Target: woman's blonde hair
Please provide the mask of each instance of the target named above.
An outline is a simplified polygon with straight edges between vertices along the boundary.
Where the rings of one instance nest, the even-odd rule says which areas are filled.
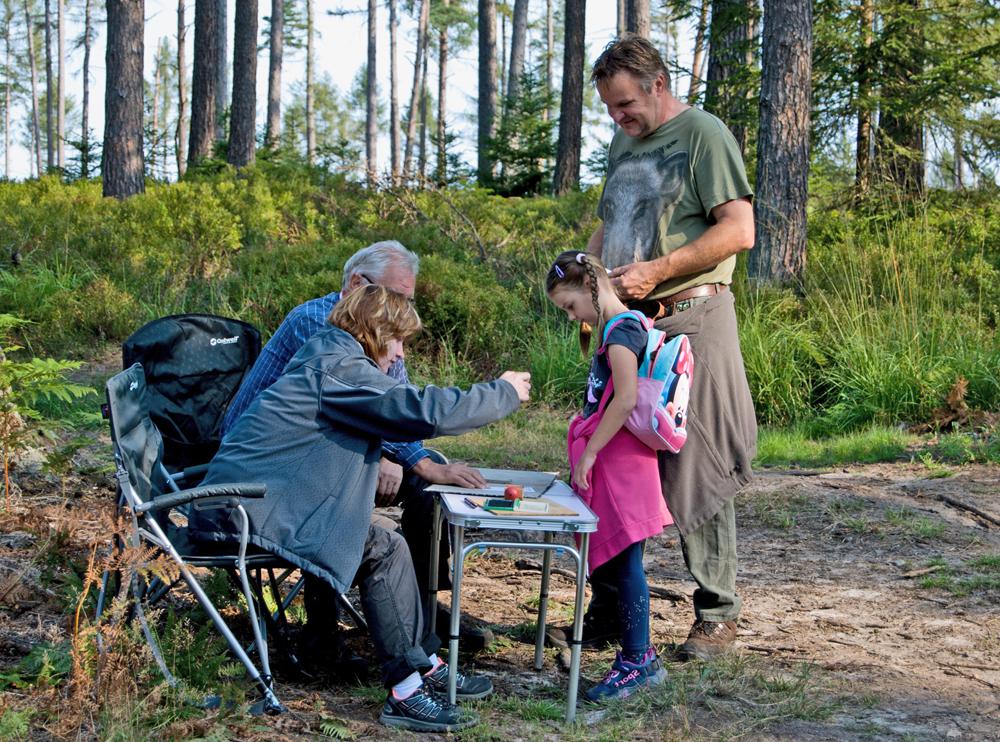
[[[369,358],[376,360],[387,350],[390,341],[395,337],[405,341],[416,335],[421,330],[421,321],[412,303],[406,296],[381,286],[370,284],[356,288],[338,302],[328,317],[329,323],[350,333],[360,344]]]

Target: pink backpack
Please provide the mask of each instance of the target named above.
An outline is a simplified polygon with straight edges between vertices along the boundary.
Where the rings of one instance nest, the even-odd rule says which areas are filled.
[[[666,450],[677,454],[686,441],[687,410],[694,364],[688,337],[683,333],[667,340],[665,332],[654,327],[652,321],[637,310],[615,315],[608,321],[603,334],[603,342],[597,353],[604,353],[610,331],[630,315],[640,321],[648,333],[646,349],[640,360],[638,371],[637,404],[625,424],[626,428],[653,450]],[[613,379],[609,379],[609,388],[613,388]]]

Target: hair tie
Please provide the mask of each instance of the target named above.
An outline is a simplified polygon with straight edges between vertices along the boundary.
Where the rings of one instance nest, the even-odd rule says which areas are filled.
[[[582,265],[586,263],[586,255],[583,251],[576,254],[576,262]]]
[[[558,277],[561,279],[565,279],[565,273],[557,263],[553,265],[553,269]]]

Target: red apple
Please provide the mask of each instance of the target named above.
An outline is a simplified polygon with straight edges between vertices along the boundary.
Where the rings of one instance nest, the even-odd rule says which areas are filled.
[[[504,498],[508,500],[519,500],[523,498],[523,487],[513,484],[505,486],[504,493]]]

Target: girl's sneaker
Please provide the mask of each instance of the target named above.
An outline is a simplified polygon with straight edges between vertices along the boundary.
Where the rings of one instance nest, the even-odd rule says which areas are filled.
[[[647,687],[658,685],[664,681],[666,674],[654,650],[650,647],[641,663],[636,664],[624,660],[620,652],[616,653],[616,658],[611,668],[600,682],[585,692],[585,699],[593,703],[604,703],[610,700],[625,698]]]

